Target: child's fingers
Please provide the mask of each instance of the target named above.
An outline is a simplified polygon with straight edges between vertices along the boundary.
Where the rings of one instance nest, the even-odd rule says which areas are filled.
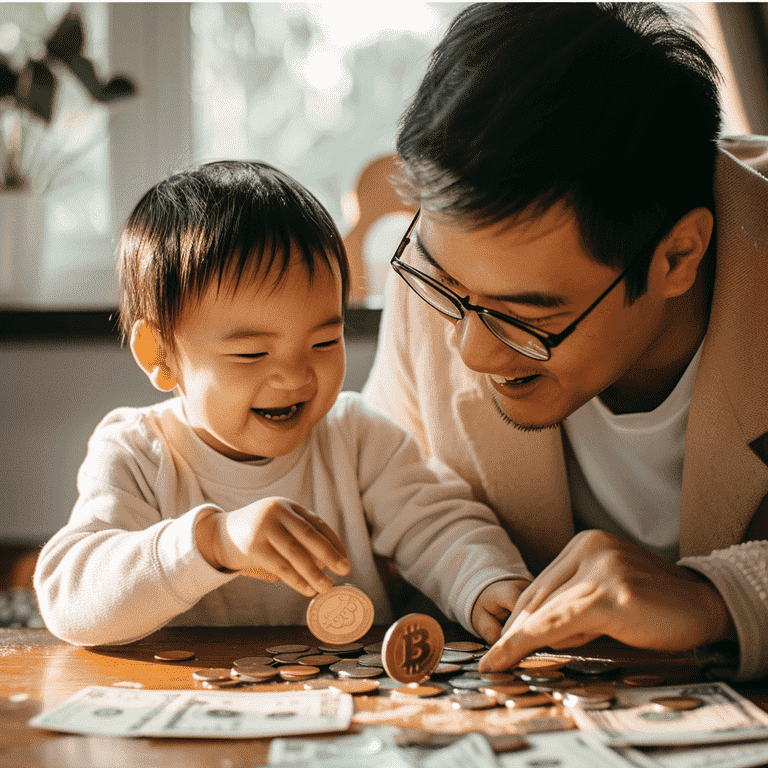
[[[277,547],[272,544],[264,555],[264,563],[270,573],[271,573],[288,586],[306,597],[314,597],[318,591],[295,567],[296,563],[290,558],[286,558]],[[260,567],[255,570],[262,570]]]
[[[294,538],[300,542],[313,557],[322,562],[324,567],[328,567],[338,575],[346,575],[351,570],[351,565],[346,556],[345,548],[332,528],[316,514],[310,512],[295,504],[294,510],[297,514],[292,518],[283,518],[282,523],[285,528]]]
[[[279,577],[269,571],[260,567],[251,567],[253,568],[248,568],[241,571],[243,575],[270,583],[276,583],[280,581]]]
[[[270,536],[270,543],[283,559],[289,563],[294,571],[317,592],[325,592],[333,586],[333,581],[322,571],[322,557],[320,568],[316,563],[316,558],[306,543],[313,533],[305,531],[295,532],[295,526],[291,525],[274,530]],[[311,529],[308,523],[302,523],[306,528]],[[314,535],[320,536],[315,530]]]

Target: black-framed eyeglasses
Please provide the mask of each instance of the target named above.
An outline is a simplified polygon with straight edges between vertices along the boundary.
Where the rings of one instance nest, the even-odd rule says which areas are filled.
[[[390,263],[397,273],[422,300],[447,317],[458,321],[463,320],[467,312],[475,312],[484,324],[501,342],[525,356],[537,360],[545,361],[551,359],[551,350],[571,335],[581,321],[622,281],[634,264],[634,260],[583,313],[559,333],[549,333],[533,327],[515,318],[492,309],[472,304],[436,280],[401,260],[401,256],[409,242],[420,214],[419,209],[408,227]]]

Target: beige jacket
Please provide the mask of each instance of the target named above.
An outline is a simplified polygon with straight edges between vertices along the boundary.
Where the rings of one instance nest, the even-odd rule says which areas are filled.
[[[716,275],[710,320],[690,406],[683,477],[680,528],[680,556],[701,556],[750,539],[768,539],[768,179],[768,137],[741,137],[722,140],[716,171]],[[425,450],[457,470],[472,486],[477,497],[493,506],[531,571],[539,572],[568,542],[575,533],[560,429],[526,433],[512,429],[497,417],[484,378],[465,367],[450,340],[450,326],[393,274],[390,278],[377,355],[364,395],[369,402],[401,423],[416,436]]]

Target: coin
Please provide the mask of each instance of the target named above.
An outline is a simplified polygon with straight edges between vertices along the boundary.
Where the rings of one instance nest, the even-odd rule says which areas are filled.
[[[383,641],[382,654],[384,669],[391,678],[403,683],[426,681],[440,662],[444,643],[444,636],[440,624],[432,617],[422,614],[409,614],[396,621],[388,630]]]
[[[490,683],[498,683],[502,684],[505,683],[514,684],[518,682],[518,678],[514,675],[510,673],[500,672],[482,672],[480,675],[481,679]],[[527,690],[527,685],[524,686]]]
[[[506,696],[506,697],[523,695],[530,691],[528,685],[522,683],[516,684],[490,684],[486,683],[485,686],[478,689],[488,695],[492,695],[496,697]]]
[[[290,644],[286,645],[274,646],[266,649],[266,653],[274,655],[282,654],[306,652],[310,650],[310,646],[299,644]]]
[[[543,706],[547,706],[553,704],[553,698],[547,694],[539,692],[540,693],[530,693],[517,696],[512,696],[506,699],[505,703],[506,707],[515,709],[536,707]]]
[[[401,687],[393,689],[389,695],[394,698],[401,697],[406,697],[427,698],[439,695],[445,692],[445,688],[432,685],[421,685],[417,683],[410,683]]]
[[[287,665],[279,668],[279,673],[282,678],[288,680],[301,680],[315,676],[320,672],[320,668],[313,666]]]
[[[275,677],[279,674],[279,670],[274,667],[266,665],[254,665],[249,667],[233,667],[231,671],[231,675],[243,681],[248,682],[262,681],[271,679]]]
[[[365,647],[360,643],[352,642],[351,643],[339,644],[329,644],[319,645],[319,650],[325,652],[332,653],[338,655],[348,655],[356,653]]]
[[[449,685],[456,690],[479,690],[488,686],[488,682],[483,680],[478,677],[460,676],[452,678],[448,681]]]
[[[190,660],[195,658],[195,652],[187,650],[170,650],[166,651],[159,651],[154,654],[154,659],[160,661],[183,661]]]
[[[256,656],[254,657],[246,657],[233,661],[233,667],[260,665],[268,665],[273,663],[273,660],[271,656]]]
[[[589,689],[578,688],[574,688],[563,691],[559,697],[565,706],[591,710],[606,709],[610,707],[614,699],[613,695],[602,695],[596,692],[590,692]]]
[[[465,693],[453,696],[451,706],[456,709],[476,710],[492,708],[498,706],[498,701],[494,698],[481,693]]]
[[[447,643],[444,645],[444,649],[447,650],[461,652],[466,652],[470,653],[476,651],[485,650],[485,645],[477,642],[467,641],[456,641]]]
[[[381,667],[383,664],[381,653],[375,653],[371,654],[365,654],[358,657],[356,659],[357,664],[361,666],[374,666]]]
[[[316,595],[309,604],[306,617],[308,627],[314,636],[324,643],[343,644],[350,643],[362,637],[372,626],[374,618],[374,607],[372,602],[364,592],[351,585],[345,584]]]
[[[306,652],[295,652],[293,653],[283,653],[275,655],[272,660],[274,663],[281,664],[292,664],[296,662],[300,659],[310,654]]]
[[[652,687],[662,685],[666,682],[665,678],[661,675],[647,674],[630,675],[622,679],[623,684],[636,687]]]
[[[546,683],[550,681],[555,681],[565,677],[564,673],[560,670],[548,669],[533,669],[529,670],[521,671],[515,674],[521,680],[530,683]]]
[[[577,659],[566,662],[565,667],[569,670],[580,674],[589,675],[601,675],[608,674],[618,669],[620,665],[616,662],[611,660],[597,659]]]
[[[365,652],[369,654],[381,653],[383,642],[378,642],[366,645],[364,647]]]
[[[342,691],[353,695],[358,694],[366,693],[377,690],[380,685],[379,681],[370,679],[347,679],[345,680],[333,680],[329,681],[329,687],[335,688]]]
[[[330,665],[329,669],[334,672],[338,672],[342,670],[361,668],[359,664],[358,664],[356,659],[344,659],[331,665]]]
[[[451,663],[439,663],[437,667],[432,671],[432,676],[438,675],[454,674],[462,671],[462,667],[460,665]]]
[[[301,665],[318,666],[319,667],[331,665],[341,661],[340,657],[327,654],[322,654],[316,655],[303,656],[298,659],[298,663]]]
[[[220,668],[204,668],[192,671],[192,677],[197,680],[202,681],[211,682],[230,679],[231,677],[230,669]]]
[[[446,650],[444,650],[441,655],[441,661],[448,663],[466,663],[475,661],[474,656],[470,653]]]
[[[205,681],[201,681],[201,686],[206,689],[215,689],[213,690],[238,687],[242,684],[240,680],[235,680],[229,679],[231,680]]]
[[[666,696],[664,697],[658,697],[650,699],[650,703],[657,709],[661,710],[682,711],[686,711],[698,708],[704,704],[703,700],[697,697],[689,696]]]
[[[517,665],[517,669],[561,669],[571,660],[566,658],[544,657],[538,657],[534,656],[525,658],[519,661]]]
[[[353,667],[341,669],[336,672],[339,678],[358,678],[375,677],[381,675],[384,671],[384,669],[377,667]]]
[[[461,669],[466,672],[479,672],[479,662],[474,662],[461,665]]]

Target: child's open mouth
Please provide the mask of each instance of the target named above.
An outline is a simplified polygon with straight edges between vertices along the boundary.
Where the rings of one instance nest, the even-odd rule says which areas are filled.
[[[251,409],[256,415],[271,422],[286,422],[298,416],[302,410],[305,403],[301,402],[282,408],[255,408]]]

